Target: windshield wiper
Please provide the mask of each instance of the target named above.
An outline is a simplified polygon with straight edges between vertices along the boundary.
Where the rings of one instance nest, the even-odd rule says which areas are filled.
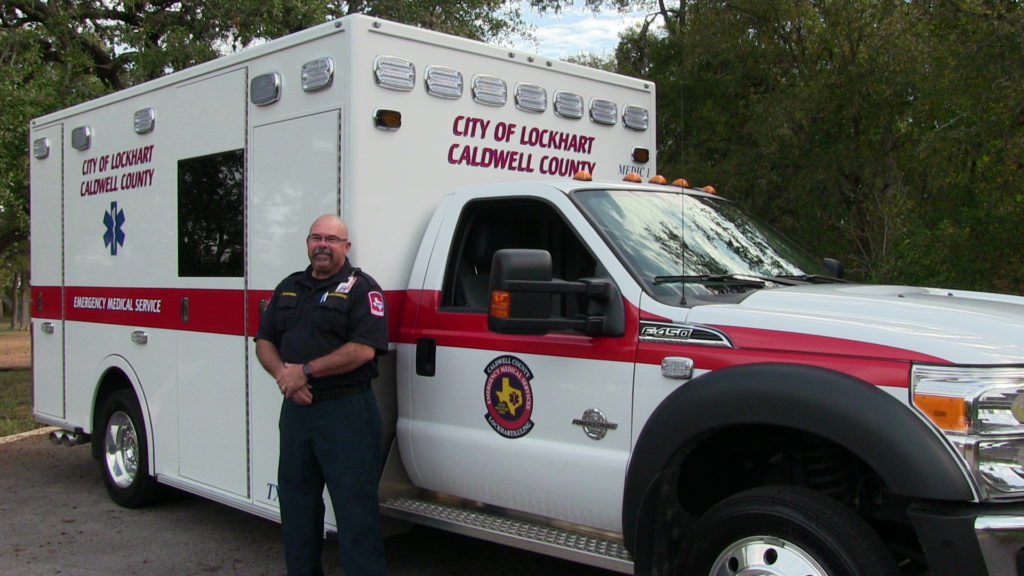
[[[793,275],[779,276],[780,279],[813,284],[838,283],[849,283],[849,281],[844,279],[831,276],[814,274],[806,274],[804,275]]]
[[[759,288],[764,288],[766,284],[765,280],[758,279],[754,277],[749,277],[745,275],[725,274],[704,274],[700,275],[687,275],[657,276],[653,279],[655,284],[680,283],[722,284],[740,286],[747,286]]]

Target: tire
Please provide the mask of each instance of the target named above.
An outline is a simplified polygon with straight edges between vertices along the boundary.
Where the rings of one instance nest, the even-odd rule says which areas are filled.
[[[163,491],[149,472],[147,435],[138,402],[133,392],[129,390],[119,390],[110,395],[103,404],[100,422],[102,432],[99,462],[105,486],[112,500],[121,506],[132,508],[144,506],[157,500]]]
[[[710,509],[697,521],[684,544],[685,559],[683,573],[687,576],[729,576],[743,574],[790,576],[898,576],[896,565],[878,536],[852,511],[828,497],[807,489],[787,486],[776,486],[751,489],[728,498]]]

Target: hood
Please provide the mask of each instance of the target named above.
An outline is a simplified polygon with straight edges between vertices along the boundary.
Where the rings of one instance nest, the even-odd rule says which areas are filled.
[[[894,349],[879,354],[888,357],[907,351],[907,358],[919,358],[923,355],[947,362],[967,364],[1024,364],[1024,297],[975,292],[914,287],[843,284],[828,284],[759,290],[738,304],[696,306],[688,313],[688,322],[718,327],[728,333],[737,346],[790,350],[796,345],[808,351],[835,353],[844,353],[842,349],[825,350],[805,343],[809,340],[780,338],[777,334],[767,338],[745,338],[761,331],[784,332],[826,337],[879,345]],[[843,343],[832,342],[833,349]]]

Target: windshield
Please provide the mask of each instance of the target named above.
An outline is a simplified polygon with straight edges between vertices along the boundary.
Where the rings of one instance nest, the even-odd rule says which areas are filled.
[[[737,205],[721,198],[672,192],[625,190],[583,190],[573,194],[574,199],[649,293],[665,303],[678,304],[692,297],[699,298],[743,294],[765,286],[782,285],[824,273],[823,267],[767,225],[746,213]]]

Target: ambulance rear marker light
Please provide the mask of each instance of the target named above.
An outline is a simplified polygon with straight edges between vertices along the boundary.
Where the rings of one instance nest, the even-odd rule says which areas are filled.
[[[333,59],[329,57],[323,57],[305,63],[302,67],[301,72],[301,78],[302,88],[304,92],[315,92],[329,88],[333,84],[334,70],[334,66]]]
[[[48,138],[38,138],[33,143],[33,154],[36,159],[44,159],[48,157],[50,150],[50,143]]]
[[[401,91],[410,91],[414,88],[416,79],[415,65],[410,61],[400,58],[382,55],[377,57],[374,62],[373,69],[375,80],[378,85],[384,88]]]
[[[649,126],[649,115],[648,110],[640,106],[632,105],[627,105],[623,107],[623,125],[627,128],[637,131],[646,131]]]
[[[641,164],[645,164],[649,161],[650,157],[650,151],[646,148],[642,148],[638,147],[633,149],[631,153],[631,157],[634,163]]]
[[[499,107],[504,106],[507,101],[508,88],[506,82],[499,78],[492,76],[478,74],[473,77],[472,84],[472,95],[474,100],[478,103],[490,106]]]
[[[134,113],[133,122],[133,128],[136,134],[145,134],[153,131],[155,127],[155,110],[152,108],[146,108],[138,110]]]
[[[459,99],[463,93],[463,77],[461,72],[447,67],[433,65],[426,68],[425,73],[425,81],[428,94],[438,97],[448,99]]]
[[[580,181],[592,181],[592,176],[589,172],[581,170],[581,171],[576,172],[573,179]]]
[[[639,174],[635,173],[629,173],[624,176],[623,181],[635,183],[642,183],[642,179]]]
[[[402,117],[401,112],[393,110],[383,109],[377,109],[374,113],[374,124],[376,128],[387,130],[398,130],[402,124]]]
[[[79,150],[87,150],[91,145],[91,138],[92,134],[91,127],[87,126],[82,126],[73,129],[71,136],[71,144],[74,149]]]
[[[649,183],[663,185],[667,185],[667,180],[664,176],[660,175],[656,175],[649,179]]]
[[[250,98],[253,103],[258,106],[265,106],[274,103],[280,99],[282,81],[280,74],[275,72],[255,76],[250,83]]]

